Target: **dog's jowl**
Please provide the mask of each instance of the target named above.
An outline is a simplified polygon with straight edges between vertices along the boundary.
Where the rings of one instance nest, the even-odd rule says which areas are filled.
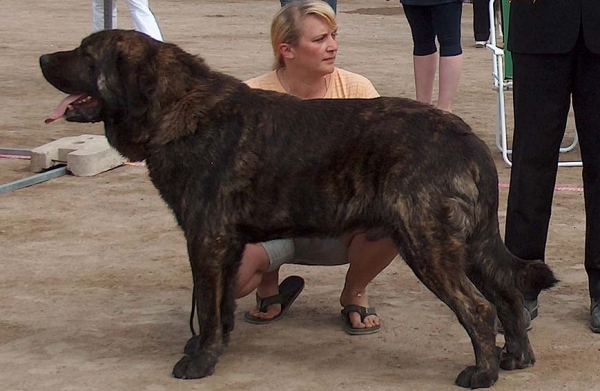
[[[525,330],[522,293],[536,293],[553,285],[556,280],[548,267],[540,261],[524,262],[511,254],[500,239],[498,219],[498,177],[488,148],[459,117],[408,99],[392,98],[303,101],[288,95],[252,89],[236,79],[210,69],[201,58],[189,54],[173,44],[159,42],[135,31],[109,30],[89,35],[75,50],[44,55],[39,59],[45,79],[69,96],[48,121],[64,116],[68,121],[85,122],[104,121],[107,139],[121,154],[133,161],[146,160],[150,178],[173,212],[187,240],[201,333],[188,342],[184,356],[175,366],[173,373],[176,378],[200,378],[211,374],[234,326],[234,284],[244,244],[285,237],[334,236],[357,231],[392,237],[404,261],[433,293],[452,309],[472,340],[477,364],[462,371],[455,382],[462,387],[488,387],[497,380],[499,368],[519,369],[534,364],[534,356]],[[498,356],[494,323],[496,312],[504,327],[506,344]]]

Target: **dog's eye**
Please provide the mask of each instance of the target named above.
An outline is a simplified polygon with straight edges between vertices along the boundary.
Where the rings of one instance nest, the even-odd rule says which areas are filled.
[[[89,70],[93,71],[95,69],[95,65],[94,67],[95,62],[93,57],[91,54],[84,51],[82,57],[84,62]]]

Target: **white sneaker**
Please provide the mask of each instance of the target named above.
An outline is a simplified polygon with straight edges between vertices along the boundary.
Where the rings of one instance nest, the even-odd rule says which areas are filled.
[[[475,43],[475,47],[477,48],[481,48],[485,47],[488,42],[486,41],[476,41]]]

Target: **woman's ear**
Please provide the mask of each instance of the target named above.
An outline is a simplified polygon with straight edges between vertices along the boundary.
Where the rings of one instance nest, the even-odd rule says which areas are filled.
[[[280,43],[279,46],[279,52],[281,56],[285,59],[293,59],[295,56],[293,48],[290,44],[284,43]]]

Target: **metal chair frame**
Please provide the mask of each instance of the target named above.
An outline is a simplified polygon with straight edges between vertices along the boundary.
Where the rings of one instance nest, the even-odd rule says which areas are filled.
[[[497,93],[496,131],[495,132],[496,146],[501,153],[504,161],[508,166],[512,166],[512,162],[509,156],[512,154],[512,149],[508,147],[506,119],[505,92],[512,90],[512,79],[505,77],[504,69],[505,53],[504,49],[497,46],[494,0],[489,0],[489,7],[490,29],[490,42],[485,46],[493,53],[493,88]],[[575,148],[578,143],[578,139],[577,132],[575,132],[573,140],[568,146],[559,148],[561,153],[569,152]],[[557,166],[570,167],[582,166],[582,161],[560,161]],[[508,38],[508,28],[506,27],[503,34],[504,38]],[[503,12],[509,12],[506,8]]]

